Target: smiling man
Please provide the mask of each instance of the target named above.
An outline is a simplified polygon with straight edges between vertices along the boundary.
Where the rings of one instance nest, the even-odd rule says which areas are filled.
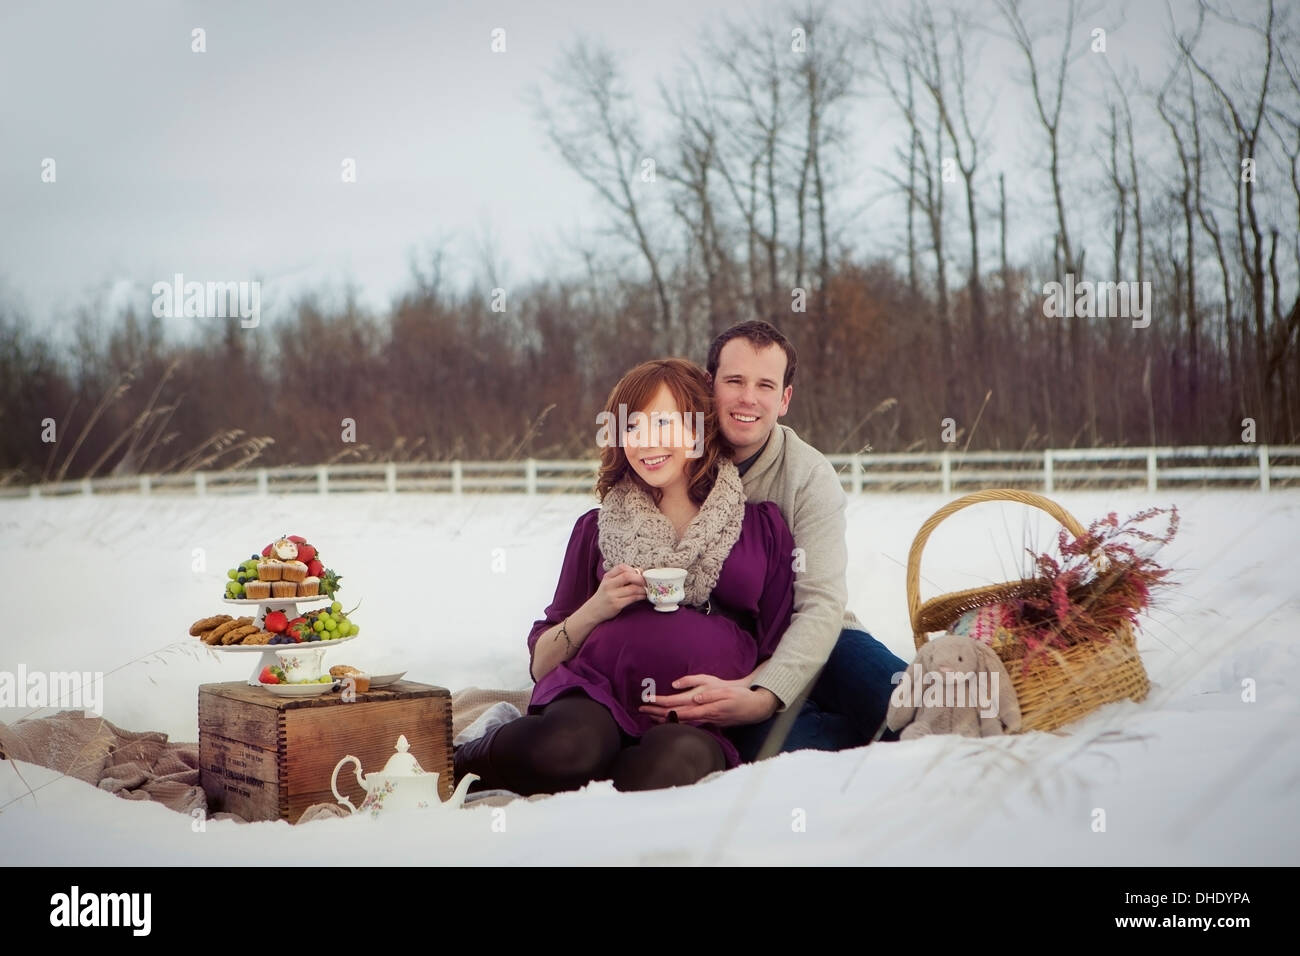
[[[884,722],[895,673],[903,672],[907,664],[872,637],[847,607],[845,495],[834,468],[822,454],[777,420],[788,412],[797,360],[795,348],[779,330],[765,322],[746,322],[724,331],[711,345],[707,358],[721,430],[735,449],[734,457],[748,501],[775,501],[786,520],[796,544],[793,618],[775,653],[744,680],[723,680],[708,674],[685,675],[674,683],[675,694],[662,694],[641,710],[663,719],[674,710],[678,719],[708,721],[726,727],[742,758],[749,760],[780,750],[812,749],[835,750],[868,744]]]

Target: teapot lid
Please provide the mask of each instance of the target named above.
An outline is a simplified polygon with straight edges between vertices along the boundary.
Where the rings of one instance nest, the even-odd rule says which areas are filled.
[[[406,776],[423,775],[425,772],[413,755],[409,753],[409,743],[405,735],[400,735],[396,744],[396,751],[389,759],[383,769],[382,773],[387,776]]]

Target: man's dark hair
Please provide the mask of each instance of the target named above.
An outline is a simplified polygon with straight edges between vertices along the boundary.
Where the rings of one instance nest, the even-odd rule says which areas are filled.
[[[738,324],[727,329],[715,338],[708,351],[706,367],[711,377],[716,375],[721,352],[726,343],[738,338],[744,338],[756,349],[762,349],[772,345],[779,345],[786,353],[787,363],[784,377],[783,388],[792,384],[797,362],[797,354],[795,348],[779,329],[765,321],[755,320]]]

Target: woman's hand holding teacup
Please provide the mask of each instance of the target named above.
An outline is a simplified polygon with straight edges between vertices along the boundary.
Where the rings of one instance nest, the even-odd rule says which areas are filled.
[[[605,621],[613,619],[627,606],[637,601],[647,599],[645,581],[640,570],[627,564],[618,564],[607,571],[601,580],[598,589],[587,602],[588,607],[593,616],[599,621]]]

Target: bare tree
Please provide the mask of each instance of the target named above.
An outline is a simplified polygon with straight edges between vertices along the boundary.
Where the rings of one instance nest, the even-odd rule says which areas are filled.
[[[872,76],[885,90],[906,124],[909,142],[907,151],[895,150],[900,162],[907,156],[908,174],[906,180],[893,169],[883,169],[884,175],[902,189],[908,201],[909,221],[914,210],[919,210],[928,228],[930,247],[934,255],[936,300],[935,317],[939,333],[941,377],[944,383],[944,406],[950,408],[955,405],[954,356],[945,247],[945,210],[940,166],[945,133],[942,118],[936,109],[929,115],[924,113],[914,94],[914,87],[924,67],[915,43],[918,32],[909,24],[885,18],[879,28],[871,32],[867,41],[873,60]]]
[[[1048,65],[1040,63],[1035,50],[1035,41],[1022,13],[1022,0],[994,0],[1011,30],[1012,39],[1026,59],[1033,101],[1038,118],[1047,136],[1049,151],[1048,168],[1058,224],[1058,242],[1062,254],[1061,273],[1078,273],[1082,271],[1082,250],[1076,259],[1067,219],[1062,180],[1060,132],[1065,95],[1067,70],[1072,58],[1071,54],[1076,24],[1083,14],[1077,0],[1067,0],[1061,48],[1056,58],[1055,75],[1048,76]]]
[[[661,254],[650,238],[647,217],[632,188],[632,181],[645,154],[636,128],[635,111],[612,52],[579,40],[565,55],[565,66],[550,75],[562,97],[558,110],[538,97],[535,104],[546,133],[564,161],[618,214],[625,224],[625,236],[635,245],[649,270],[659,313],[661,333],[671,334],[673,327],[673,307],[660,263]]]
[[[677,163],[662,171],[665,178],[680,187],[683,194],[673,199],[672,206],[687,228],[691,246],[697,251],[704,276],[707,314],[707,335],[711,337],[735,322],[732,260],[727,248],[723,228],[715,211],[712,178],[717,171],[719,150],[717,124],[707,87],[697,68],[690,67],[691,82],[690,88],[679,87],[674,94],[661,85],[661,94],[676,125]]]
[[[718,65],[723,77],[722,92],[717,93],[719,134],[724,143],[717,158],[717,168],[745,225],[749,283],[754,314],[780,325],[789,312],[788,299],[780,290],[780,188],[783,145],[779,134],[789,123],[792,80],[788,68],[782,62],[776,35],[761,22],[742,25],[729,23],[723,30],[728,42],[709,41],[706,45],[707,58]]]
[[[1275,0],[1267,0],[1265,22],[1261,25],[1217,11],[1205,0],[1199,0],[1197,28],[1191,39],[1176,33],[1179,51],[1212,92],[1227,119],[1227,129],[1235,145],[1236,216],[1238,256],[1250,289],[1256,374],[1255,391],[1256,402],[1267,421],[1273,407],[1273,382],[1276,366],[1269,362],[1270,329],[1278,320],[1270,323],[1267,303],[1269,284],[1265,263],[1265,230],[1256,201],[1257,170],[1265,158],[1261,138],[1278,46]],[[1197,55],[1194,40],[1198,38],[1207,13],[1225,24],[1239,26],[1263,41],[1263,66],[1253,92],[1245,88],[1245,81],[1240,79],[1235,85],[1240,89],[1235,96],[1211,71],[1208,63]]]
[[[983,355],[986,347],[986,307],[981,275],[975,181],[982,135],[973,131],[970,116],[968,91],[971,85],[970,80],[966,37],[975,32],[971,19],[951,9],[941,35],[928,5],[922,5],[917,12],[916,33],[922,81],[930,95],[954,153],[954,161],[964,181],[970,253],[968,284],[971,307],[972,347],[976,355]],[[951,62],[951,70],[945,73],[944,62]]]
[[[1156,99],[1157,110],[1168,129],[1176,149],[1181,177],[1177,195],[1183,218],[1185,248],[1183,256],[1185,273],[1183,310],[1187,320],[1188,377],[1188,403],[1194,414],[1200,411],[1200,328],[1196,288],[1196,224],[1199,199],[1201,157],[1186,133],[1192,125],[1187,115],[1178,113],[1168,100],[1172,85],[1185,73],[1185,65],[1175,66]],[[1189,84],[1189,96],[1195,96]]]
[[[795,18],[806,38],[806,50],[800,55],[796,72],[800,82],[801,104],[805,112],[805,135],[796,195],[797,233],[795,257],[795,286],[802,286],[805,266],[805,247],[807,191],[811,185],[818,241],[817,290],[814,316],[823,322],[828,315],[827,290],[829,285],[831,246],[828,219],[830,199],[825,167],[827,150],[843,137],[838,112],[849,93],[853,82],[853,59],[849,51],[847,34],[835,29],[823,7],[808,7]]]
[[[914,300],[919,298],[915,233],[916,199],[916,176],[919,130],[913,121],[909,126],[909,146],[907,162],[908,176],[906,191],[907,206],[906,219],[906,242],[909,290]],[[915,115],[914,85],[912,72],[908,70],[906,74],[906,100],[903,114],[909,118]]]
[[[1232,397],[1234,410],[1240,413],[1245,412],[1244,385],[1242,378],[1240,338],[1236,331],[1234,304],[1235,275],[1226,247],[1224,235],[1204,187],[1204,175],[1208,152],[1203,136],[1202,112],[1187,50],[1196,44],[1203,26],[1204,14],[1202,9],[1193,38],[1185,41],[1178,36],[1176,29],[1170,31],[1179,59],[1174,68],[1184,76],[1187,95],[1187,118],[1191,136],[1190,155],[1193,173],[1193,198],[1197,221],[1211,241],[1219,269],[1222,303],[1222,322],[1224,346],[1226,350],[1229,393]],[[1234,182],[1239,173],[1229,163],[1225,171]]]

